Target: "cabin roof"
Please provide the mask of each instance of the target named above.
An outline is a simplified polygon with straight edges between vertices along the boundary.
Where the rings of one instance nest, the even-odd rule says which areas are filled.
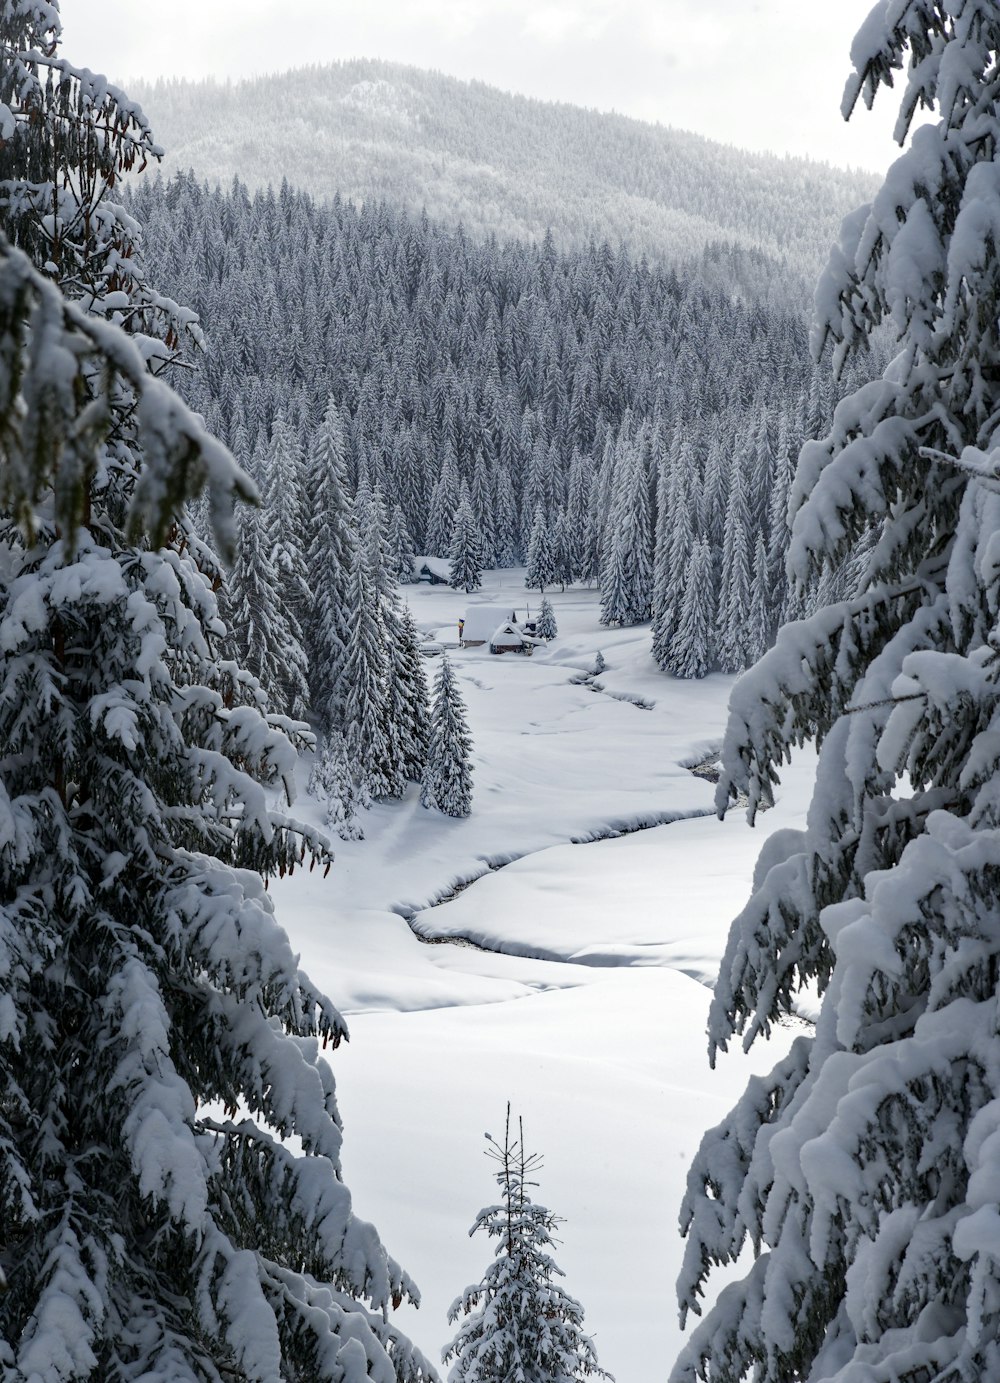
[[[526,644],[536,646],[543,646],[545,641],[527,634],[513,621],[505,621],[494,632],[490,639],[491,646],[517,646]]]
[[[483,604],[468,607],[465,616],[465,621],[461,636],[464,641],[477,641],[486,642],[499,625],[508,622],[516,623],[516,613],[512,606],[505,605]]]
[[[419,575],[424,568],[444,582],[448,582],[450,578],[450,562],[445,559],[427,555],[418,555],[413,558],[413,565],[415,574]]]

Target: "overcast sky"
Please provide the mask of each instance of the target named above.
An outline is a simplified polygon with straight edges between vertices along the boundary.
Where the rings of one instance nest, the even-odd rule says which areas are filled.
[[[386,58],[485,81],[508,90],[620,112],[690,130],[736,145],[883,169],[891,158],[891,93],[883,93],[873,114],[860,109],[848,126],[838,114],[852,35],[874,0],[658,0],[318,0],[305,8],[280,0],[63,0],[64,54],[73,61],[121,79],[138,76],[241,77],[358,56]]]

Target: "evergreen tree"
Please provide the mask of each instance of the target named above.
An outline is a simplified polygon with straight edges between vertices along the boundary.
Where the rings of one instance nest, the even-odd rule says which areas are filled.
[[[419,651],[420,638],[412,612],[408,605],[404,605],[395,618],[395,634],[391,646],[391,715],[396,734],[400,773],[405,781],[420,782],[426,765],[430,735],[430,711],[424,663]]]
[[[5,1376],[54,1383],[296,1375],[340,1381],[347,1370],[426,1377],[428,1369],[387,1322],[388,1305],[411,1288],[369,1227],[355,1218],[339,1170],[341,1136],[331,1074],[318,1045],[343,1037],[342,1019],[300,972],[259,877],[330,857],[325,843],[268,808],[268,790],[291,784],[297,747],[260,717],[254,679],[216,656],[217,606],[177,509],[205,483],[216,542],[228,557],[233,547],[232,498],[255,493],[220,444],[155,374],[177,344],[169,335],[130,340],[107,317],[152,327],[155,314],[127,298],[142,266],[123,262],[112,211],[96,189],[100,210],[63,236],[60,210],[39,230],[47,268],[81,295],[76,306],[0,238],[0,411],[5,459],[0,534],[0,719],[3,837],[0,853],[0,955],[4,956],[0,1050],[0,1273],[0,1365]],[[53,57],[59,17],[53,4],[0,0],[0,68],[5,116],[25,138],[3,137],[4,196],[23,211],[39,192],[38,170],[55,177],[50,209],[74,184],[105,191],[129,165],[141,119],[114,87]],[[36,253],[38,241],[5,212],[0,221]]]
[[[775,469],[768,503],[767,530],[769,575],[775,626],[783,622],[787,607],[788,589],[785,561],[789,539],[788,508],[798,450],[792,443],[788,413],[783,410],[779,420],[775,459]]]
[[[0,226],[6,238],[20,249],[73,300],[83,300],[91,310],[116,314],[136,330],[149,330],[148,355],[151,371],[158,372],[171,360],[183,336],[201,341],[195,316],[155,292],[146,275],[138,243],[138,225],[111,196],[124,174],[160,155],[142,111],[105,78],[56,56],[62,29],[58,4],[50,0],[0,0],[0,108],[4,114],[0,164]],[[107,306],[108,293],[123,294]]]
[[[406,526],[405,518],[401,507],[396,503],[391,511],[386,543],[389,572],[399,584],[411,584],[418,580],[414,569],[414,545]]]
[[[432,491],[428,521],[426,542],[428,551],[431,555],[445,557],[449,555],[455,517],[460,498],[460,486],[453,448],[449,445],[440,473]]]
[[[303,493],[303,464],[302,449],[294,428],[279,409],[272,428],[270,443],[265,456],[262,484],[267,510],[271,543],[271,560],[283,583],[283,602],[298,627],[311,598],[304,549],[308,545],[305,535],[305,501]]]
[[[463,589],[468,593],[481,587],[481,575],[484,563],[483,542],[468,494],[464,493],[455,515],[450,550],[449,584],[455,589]]]
[[[327,735],[321,752],[314,759],[308,782],[308,792],[324,804],[326,822],[344,840],[359,840],[364,838],[363,830],[354,818],[361,801],[348,762],[346,741],[339,731],[334,730]]]
[[[307,457],[307,488],[310,498],[307,568],[311,603],[306,622],[312,704],[321,724],[329,728],[343,725],[345,690],[343,676],[352,627],[349,586],[356,542],[354,534],[351,502],[347,487],[346,443],[340,411],[332,396],[327,402],[322,422],[314,436]]]
[[[365,474],[360,482],[354,498],[353,514],[357,543],[365,549],[368,570],[383,608],[386,602],[395,597],[398,586],[390,569],[388,542],[389,522],[379,485],[372,486]]]
[[[536,587],[543,593],[546,586],[552,586],[556,579],[556,564],[551,531],[544,506],[540,503],[536,506],[528,548],[527,565],[525,579],[525,585],[530,588]]]
[[[554,576],[563,591],[573,582],[573,568],[572,545],[566,510],[559,510],[553,540],[555,567]]]
[[[494,510],[495,520],[494,543],[496,566],[502,568],[517,566],[520,556],[518,540],[517,510],[510,470],[498,469],[494,473],[495,506]]]
[[[772,604],[772,594],[769,583],[769,567],[763,532],[758,532],[748,612],[746,642],[748,663],[753,664],[761,658],[773,642],[774,620]]]
[[[358,542],[354,553],[349,590],[350,628],[342,682],[344,689],[344,730],[350,764],[359,784],[362,802],[397,795],[397,766],[390,730],[389,654],[380,593],[371,568],[371,553],[365,542]]]
[[[482,452],[476,454],[470,490],[470,499],[482,549],[482,567],[493,568],[496,564],[496,554],[493,544],[493,536],[496,532],[494,496],[491,471]],[[486,421],[485,437],[490,435],[489,420]]]
[[[627,625],[639,623],[650,618],[652,595],[652,527],[647,478],[640,450],[636,444],[626,443],[617,456],[612,510],[605,535],[601,566],[601,623]]]
[[[363,479],[354,499],[357,553],[350,591],[351,635],[343,672],[345,733],[363,794],[383,798],[403,797],[408,780],[419,777],[423,762],[424,733],[416,725],[425,708],[425,686],[419,660],[415,625],[404,617],[397,586],[388,568],[388,523],[380,491]]]
[[[705,458],[699,505],[698,528],[708,541],[713,550],[721,550],[724,541],[725,518],[728,507],[729,489],[727,467],[732,457],[734,449],[732,443],[727,441],[721,429],[711,435]]]
[[[748,489],[748,480],[745,458],[741,455],[735,459],[726,509],[720,583],[718,622],[718,658],[720,669],[725,672],[736,673],[743,671],[751,661],[752,638],[747,616],[750,604],[751,572]]]
[[[292,718],[305,719],[309,706],[309,676],[301,620],[306,614],[310,599],[304,544],[304,506],[301,475],[302,465],[301,450],[293,430],[280,411],[272,428],[270,444],[264,456],[260,479],[265,502],[266,542],[269,547],[270,565],[276,579],[272,654],[277,673],[275,705]]]
[[[600,579],[600,569],[606,550],[606,538],[610,524],[615,492],[617,446],[615,438],[609,434],[606,439],[600,466],[591,489],[588,547],[591,565],[586,577],[588,582]]]
[[[555,511],[558,485],[556,459],[553,449],[538,438],[532,450],[524,490],[522,505],[522,528],[526,541],[526,546],[530,547],[531,536],[534,530],[535,517],[539,504],[548,517]]]
[[[226,606],[239,662],[257,679],[265,696],[268,709],[287,715],[292,714],[284,698],[283,661],[287,629],[278,589],[278,577],[270,558],[266,520],[262,508],[249,507],[242,514],[239,525],[239,543],[226,586]]]
[[[1000,1377],[1000,1245],[996,1189],[999,1044],[995,1019],[1000,945],[996,899],[1000,843],[996,566],[996,421],[1000,404],[1000,263],[994,245],[1000,207],[995,161],[1000,135],[1000,10],[980,0],[943,4],[876,5],[853,51],[858,66],[845,95],[845,114],[905,72],[897,134],[903,142],[918,106],[936,105],[939,119],[915,130],[869,209],[848,220],[817,297],[816,359],[832,338],[836,364],[886,322],[901,346],[886,375],[838,405],[830,435],[803,448],[793,494],[791,569],[800,584],[842,566],[874,526],[882,530],[868,561],[865,591],[786,628],[733,698],[718,803],[746,790],[752,811],[766,796],[793,744],[821,740],[815,792],[805,831],[762,856],[753,896],[732,930],[709,1021],[712,1051],[741,1034],[745,1045],[789,1012],[801,984],[815,982],[824,995],[815,1033],[797,1037],[789,1053],[705,1139],[691,1171],[682,1221],[690,1237],[679,1291],[684,1311],[694,1308],[712,1264],[733,1261],[748,1240],[757,1260],[744,1279],[725,1288],[674,1369],[674,1380],[928,1380],[963,1383]]]
[[[584,1308],[556,1280],[564,1275],[552,1257],[553,1231],[560,1220],[546,1208],[532,1200],[530,1192],[541,1164],[540,1155],[526,1153],[520,1119],[517,1139],[512,1136],[509,1104],[503,1145],[487,1134],[487,1156],[499,1166],[496,1175],[502,1200],[480,1211],[470,1233],[483,1231],[496,1242],[495,1257],[479,1282],[468,1287],[449,1309],[448,1320],[453,1323],[465,1317],[454,1339],[443,1349],[443,1362],[454,1360],[447,1383],[486,1383],[486,1379],[507,1383],[569,1383],[586,1377],[612,1378],[598,1364],[593,1340],[583,1331]]]
[[[539,638],[549,641],[555,638],[558,632],[557,624],[552,606],[547,596],[542,596],[539,614],[536,624],[536,633]]]
[[[446,655],[441,658],[436,678],[430,721],[430,736],[421,789],[421,805],[436,809],[451,817],[464,817],[470,815],[472,798],[471,740],[467,726],[465,709],[450,662]]]
[[[575,454],[570,467],[566,513],[566,544],[570,581],[587,579],[591,565],[588,550],[590,502],[593,482],[593,459],[588,455]]]
[[[714,562],[708,543],[700,538],[694,545],[688,563],[678,625],[670,646],[666,670],[681,678],[702,678],[716,665],[715,645],[716,585]]]
[[[658,666],[665,670],[670,667],[671,645],[680,619],[688,568],[695,535],[691,487],[694,458],[690,442],[686,438],[676,447],[672,448],[658,478],[660,492],[657,513],[657,533],[654,564],[652,625],[652,652]]]

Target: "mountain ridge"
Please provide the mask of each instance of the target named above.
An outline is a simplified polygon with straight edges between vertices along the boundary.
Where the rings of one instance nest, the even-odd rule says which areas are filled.
[[[549,229],[562,249],[579,247],[592,240],[626,244],[632,254],[677,263],[692,260],[720,242],[769,259],[777,272],[811,285],[836,237],[841,218],[872,194],[879,181],[871,174],[782,155],[751,153],[698,135],[612,113],[505,92],[486,83],[374,59],[356,59],[233,82],[166,80],[132,85],[166,151],[164,172],[193,170],[199,178],[225,185],[237,175],[252,188],[287,181],[321,199],[379,200],[465,228],[472,235],[540,241]]]

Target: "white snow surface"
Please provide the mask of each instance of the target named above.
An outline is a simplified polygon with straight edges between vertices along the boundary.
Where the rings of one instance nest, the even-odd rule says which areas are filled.
[[[451,651],[475,744],[472,816],[456,820],[420,808],[417,795],[361,813],[366,839],[341,843],[328,879],[302,872],[271,885],[278,911],[307,972],[348,1015],[352,1041],[332,1056],[345,1132],[343,1165],[359,1213],[371,1220],[423,1291],[422,1307],[397,1311],[396,1320],[432,1359],[455,1331],[445,1321],[448,1304],[484,1271],[492,1251],[484,1236],[467,1236],[478,1209],[496,1198],[482,1133],[500,1130],[508,1098],[524,1120],[527,1146],[545,1155],[536,1198],[565,1219],[557,1260],[595,1338],[601,1364],[625,1383],[661,1380],[681,1343],[673,1287],[682,1254],[676,1220],[689,1162],[704,1129],[723,1118],[753,1072],[767,1070],[788,1050],[791,1030],[708,1069],[705,1031],[710,992],[731,920],[748,898],[757,852],[774,829],[802,826],[815,764],[805,753],[788,768],[775,805],[751,831],[737,808],[721,823],[712,815],[713,785],[688,771],[720,746],[732,677],[680,682],[656,671],[647,625],[611,631],[600,626],[598,591],[549,591],[560,636],[529,658],[492,655],[484,648]],[[539,606],[517,570],[487,573],[473,597],[446,587],[404,587],[421,632],[453,639],[458,619],[472,603]],[[296,817],[320,822],[319,808],[303,792],[309,764],[302,764]],[[590,674],[600,649],[608,667],[589,682],[574,681]],[[413,933],[462,941],[425,944]]]

